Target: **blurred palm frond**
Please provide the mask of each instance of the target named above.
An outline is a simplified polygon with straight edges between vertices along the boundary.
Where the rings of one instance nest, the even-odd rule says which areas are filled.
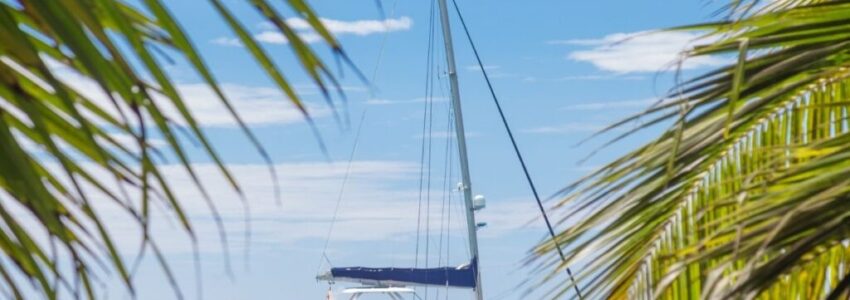
[[[266,161],[270,159],[241,118],[206,63],[177,20],[160,0],[147,0],[130,3],[118,0],[58,0],[54,1],[0,0],[0,164],[0,292],[3,298],[24,298],[26,288],[53,300],[63,290],[76,297],[94,298],[98,274],[116,273],[132,292],[132,272],[117,249],[114,240],[92,202],[91,193],[102,194],[132,217],[129,221],[141,228],[142,249],[153,251],[168,277],[172,275],[149,231],[152,206],[166,207],[194,241],[195,235],[192,225],[156,159],[166,156],[175,157],[214,209],[180,137],[196,142],[211,159],[234,190],[239,191],[239,186],[207,138],[165,66],[172,54],[187,62],[233,117]],[[300,66],[329,99],[328,91],[340,85],[311,46],[303,40],[266,0],[251,0],[250,5],[285,36]],[[209,4],[236,35],[240,42],[282,92],[309,120],[308,111],[292,84],[229,8],[219,0],[209,0]],[[286,4],[316,32],[335,55],[347,59],[341,47],[304,0],[287,0]],[[161,137],[167,146],[158,148],[151,145],[151,136]],[[81,90],[74,87],[81,82],[90,83],[91,89]],[[124,188],[139,191],[139,197],[129,197]]]

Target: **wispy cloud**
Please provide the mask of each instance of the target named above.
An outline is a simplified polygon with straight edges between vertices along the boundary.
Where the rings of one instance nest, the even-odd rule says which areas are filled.
[[[701,35],[697,33],[677,32],[646,32],[620,33],[611,34],[597,39],[581,39],[549,41],[548,44],[555,44],[579,46],[586,49],[570,52],[567,56],[570,60],[588,62],[602,70],[620,73],[654,72],[675,66],[676,62],[683,57],[681,53],[691,48],[694,44],[707,41],[699,39]],[[681,69],[692,69],[722,65],[728,63],[728,60],[713,56],[700,56],[686,59],[681,65]]]
[[[408,30],[412,27],[413,23],[411,18],[404,16],[397,18],[393,18],[382,20],[362,20],[346,21],[323,18],[320,20],[328,30],[337,37],[346,35],[363,36],[388,32],[404,31]],[[312,43],[321,41],[322,37],[314,31],[311,25],[305,20],[301,18],[289,18],[285,21],[293,30],[297,31],[300,38],[307,43]],[[254,38],[261,42],[272,44],[285,44],[290,41],[271,24],[267,23],[262,23],[260,27],[262,31],[254,35]],[[226,46],[241,46],[241,44],[237,39],[223,37],[212,40],[213,43]]]
[[[454,131],[434,131],[429,134],[432,138],[450,138],[448,137],[454,138],[456,135]],[[465,132],[465,137],[468,138],[473,138],[483,136],[483,134],[479,132],[470,131],[466,131],[468,132]],[[421,139],[423,136],[422,134],[419,134],[412,136],[417,139]]]
[[[421,98],[417,98],[405,100],[394,100],[375,98],[369,99],[365,101],[365,104],[370,105],[389,105],[408,104],[423,103],[428,99],[424,97],[419,97]],[[431,101],[436,102],[444,102],[449,99],[445,97],[430,97]]]
[[[594,111],[601,110],[624,109],[647,108],[651,105],[657,102],[657,99],[643,99],[641,100],[610,101],[590,102],[585,102],[566,106],[562,108],[563,110],[574,111]]]
[[[137,138],[129,134],[113,132],[115,133],[106,133],[111,141],[104,137],[98,136],[94,139],[103,147],[118,150],[113,147],[122,147],[133,153],[140,153]],[[42,144],[35,143],[28,137],[15,131],[13,133],[24,150],[39,157],[46,155],[52,157],[49,150]],[[62,140],[55,140],[56,144],[62,151],[71,152],[70,157],[77,159],[84,159],[74,152],[76,148],[71,146]],[[169,145],[165,140],[148,136],[145,141],[150,147],[157,148],[162,148]],[[117,151],[122,153],[124,151]]]
[[[468,71],[474,71],[476,72],[481,70],[482,68],[478,65],[469,65],[464,68]],[[484,64],[483,69],[488,71],[493,70],[500,69],[501,67],[502,66],[494,65],[485,65]]]
[[[605,127],[601,125],[585,123],[568,123],[566,124],[557,125],[549,126],[544,126],[527,129],[521,131],[526,133],[541,134],[554,134],[577,133],[584,133],[597,131],[602,129]]]
[[[630,75],[618,74],[613,74],[595,75],[571,75],[559,77],[549,78],[541,78],[530,76],[523,78],[523,81],[528,82],[553,82],[576,81],[592,81],[615,80],[642,80],[647,78],[639,75]]]
[[[517,73],[507,72],[504,71],[501,66],[497,65],[483,65],[483,71],[486,71],[490,78],[515,78],[523,76]],[[469,65],[464,67],[465,70],[471,72],[482,72],[482,67],[476,64],[477,65]]]
[[[584,81],[607,80],[641,80],[646,78],[643,76],[636,76],[628,75],[630,76],[616,75],[573,75],[569,76],[565,76],[554,79],[557,81]]]
[[[242,43],[237,38],[223,37],[219,37],[212,40],[211,39],[211,43],[223,46],[236,47],[242,47]]]
[[[294,87],[300,95],[317,95],[321,93],[320,87],[313,83],[299,83],[294,85]],[[334,86],[326,87],[332,91],[338,88],[347,93],[356,93],[369,92],[370,90],[369,86],[357,85],[342,85],[338,87]]]

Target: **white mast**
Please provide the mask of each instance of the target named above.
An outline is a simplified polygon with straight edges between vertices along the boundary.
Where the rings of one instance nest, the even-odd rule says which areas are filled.
[[[472,201],[472,195],[464,127],[455,60],[447,5],[446,0],[438,0],[442,27],[451,93],[451,97],[455,118],[455,125],[461,170],[462,178],[462,193],[463,191],[467,223],[470,255],[477,265],[475,275],[476,286],[475,293],[477,300],[483,300],[483,296],[480,272],[480,259],[478,251],[477,230],[477,224],[475,220],[475,212]]]

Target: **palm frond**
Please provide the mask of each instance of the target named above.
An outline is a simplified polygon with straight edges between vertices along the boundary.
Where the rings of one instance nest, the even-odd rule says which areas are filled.
[[[271,160],[238,114],[188,36],[161,0],[144,0],[136,6],[117,0],[96,1],[84,0],[31,1],[0,1],[0,158],[0,245],[0,292],[3,298],[24,298],[22,287],[34,283],[36,291],[53,300],[63,290],[77,297],[93,298],[98,275],[105,271],[116,273],[132,291],[132,272],[123,259],[90,197],[90,191],[97,191],[125,211],[142,230],[142,249],[148,248],[156,254],[166,276],[171,277],[171,273],[153,238],[148,233],[151,206],[160,203],[169,209],[192,239],[195,233],[187,215],[156,162],[164,154],[150,143],[151,136],[162,136],[170,154],[177,158],[214,211],[215,206],[204,188],[178,135],[185,128],[189,138],[198,142],[236,192],[240,187],[204,134],[198,121],[163,66],[162,48],[181,55],[229,111],[264,159]],[[274,22],[290,41],[290,45],[302,67],[323,91],[340,85],[313,49],[292,30],[264,0],[251,1],[259,14]],[[292,85],[226,6],[218,0],[208,0],[211,4],[287,98],[309,119],[308,111]],[[336,55],[346,57],[341,47],[304,1],[290,0],[287,4],[304,18]],[[92,97],[92,91],[75,90],[66,74],[93,83],[105,100]],[[72,272],[63,271],[57,256],[67,257]],[[131,198],[121,191],[127,188],[140,191],[140,199]],[[116,135],[130,136],[133,141],[131,145],[117,139]],[[176,114],[168,114],[165,106],[176,108]]]
[[[558,236],[559,242],[571,248],[568,261],[562,264],[553,254],[553,243],[543,243],[536,248],[538,265],[552,267],[551,279],[559,268],[585,261],[579,283],[591,298],[661,298],[666,299],[723,298],[816,299],[848,292],[839,288],[850,270],[850,226],[848,222],[850,134],[848,119],[850,83],[850,26],[850,1],[779,1],[768,9],[730,21],[679,28],[709,30],[714,42],[694,48],[688,55],[739,54],[735,64],[683,83],[671,91],[665,106],[653,108],[635,117],[669,121],[675,124],[656,139],[623,156],[568,188],[559,206],[579,210],[568,215],[586,215]],[[565,293],[571,287],[566,285],[554,292]]]

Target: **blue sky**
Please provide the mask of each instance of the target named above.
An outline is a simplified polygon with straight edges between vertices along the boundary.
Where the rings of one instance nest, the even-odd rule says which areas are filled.
[[[333,266],[363,265],[382,266],[410,266],[414,263],[416,239],[426,53],[430,1],[382,0],[387,19],[382,21],[374,1],[310,1],[342,43],[356,65],[371,81],[371,86],[364,85],[345,69],[343,83],[352,128],[341,128],[318,91],[298,67],[285,40],[271,30],[251,7],[240,1],[226,1],[272,55],[302,95],[318,125],[332,159],[326,159],[302,117],[269,81],[205,1],[166,1],[187,30],[242,115],[273,158],[283,195],[281,203],[276,203],[266,165],[234,123],[182,60],[169,67],[205,130],[245,190],[250,205],[249,212],[197,148],[192,157],[222,214],[229,241],[229,257],[223,253],[214,220],[185,174],[177,166],[162,166],[186,203],[198,231],[203,295],[207,299],[323,299],[328,285],[314,281],[317,272],[328,267],[322,255],[359,119],[365,114],[358,150],[355,155],[326,254]],[[469,0],[459,1],[541,194],[549,195],[652,134],[639,134],[581,163],[577,163],[605,140],[605,136],[576,147],[577,143],[602,127],[647,106],[673,84],[673,76],[663,72],[696,35],[688,33],[635,34],[649,30],[710,20],[714,7],[702,1],[495,1]],[[490,225],[480,231],[483,284],[488,299],[522,299],[531,268],[522,266],[530,248],[546,234],[534,203],[471,52],[453,20],[474,193],[486,195],[490,205],[477,216]],[[429,263],[460,264],[467,260],[457,192],[444,192],[458,181],[457,172],[444,184],[447,101],[445,88],[436,88],[434,110]],[[171,264],[187,298],[197,297],[195,268],[191,244],[167,214],[161,214],[154,233]],[[168,299],[174,296],[156,262],[150,256],[141,265],[137,279],[139,299]],[[114,218],[110,231],[126,238],[121,245],[130,258],[135,250],[137,229],[108,211],[105,216]],[[689,61],[683,65],[685,76],[724,64],[725,59],[709,57]],[[130,298],[114,280],[104,288],[110,299]],[[452,222],[442,224],[442,201],[451,195]],[[326,47],[317,41],[313,46],[333,64]],[[437,70],[445,70],[442,48],[438,46]],[[450,232],[439,252],[440,226]],[[246,241],[245,214],[250,218],[250,242]],[[439,76],[438,86],[447,87],[445,76]],[[312,34],[303,30],[305,40],[314,41]],[[233,267],[232,276],[226,273],[226,261]],[[420,228],[420,244],[424,244],[425,229]],[[88,82],[75,82],[83,90]]]

